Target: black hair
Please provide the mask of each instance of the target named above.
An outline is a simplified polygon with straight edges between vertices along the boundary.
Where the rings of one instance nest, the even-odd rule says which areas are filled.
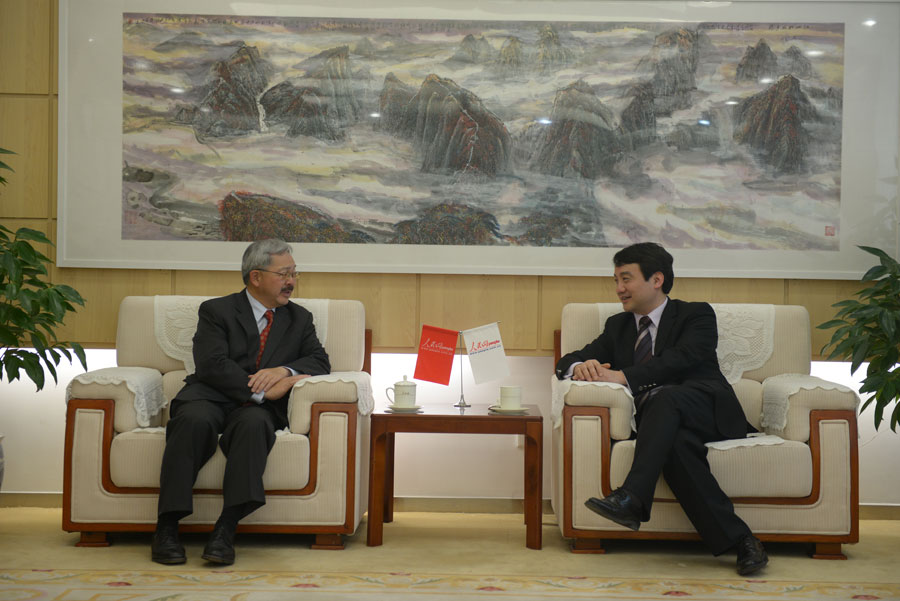
[[[673,261],[673,256],[659,244],[651,242],[644,242],[631,245],[617,252],[613,258],[613,262],[616,267],[628,264],[638,264],[645,281],[659,271],[663,276],[662,292],[667,295],[672,288],[674,282]]]

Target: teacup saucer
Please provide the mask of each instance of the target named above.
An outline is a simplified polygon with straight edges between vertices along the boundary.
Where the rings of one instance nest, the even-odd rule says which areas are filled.
[[[498,405],[491,405],[488,409],[492,412],[504,414],[515,415],[523,415],[527,414],[528,410],[527,408],[523,407],[512,409],[505,409]]]
[[[415,413],[419,412],[423,407],[417,405],[410,407],[403,407],[389,406],[384,410],[389,413]]]

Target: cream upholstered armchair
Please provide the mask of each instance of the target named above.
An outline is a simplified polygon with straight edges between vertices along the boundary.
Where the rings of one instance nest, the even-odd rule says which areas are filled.
[[[119,309],[116,349],[118,367],[90,371],[74,379],[68,390],[63,496],[63,530],[81,532],[79,546],[106,546],[109,531],[152,531],[155,525],[160,466],[165,442],[167,407],[193,366],[191,345],[199,304],[208,297],[125,297]],[[368,478],[369,418],[373,404],[370,379],[371,332],[365,329],[364,306],[357,301],[320,299],[296,300],[312,312],[318,335],[329,355],[333,373],[301,380],[292,391],[288,407],[289,428],[278,433],[263,477],[268,503],[242,521],[238,531],[253,532],[314,533],[314,548],[343,548],[342,536],[354,533],[365,510]],[[194,513],[181,522],[184,531],[208,531],[221,511],[221,485],[225,460],[220,448],[201,471],[195,484]]]
[[[718,356],[723,373],[733,385],[749,422],[762,433],[748,440],[711,443],[708,456],[711,468],[723,489],[734,502],[737,513],[762,541],[811,542],[815,558],[843,558],[841,544],[858,542],[858,455],[856,417],[858,398],[853,390],[809,375],[811,360],[809,315],[803,306],[712,304],[717,316],[719,335]],[[699,538],[662,477],[657,485],[651,518],[637,533],[600,517],[583,506],[588,497],[603,497],[622,484],[633,459],[634,441],[630,440],[633,400],[625,388],[614,384],[559,381],[552,375],[553,403],[553,467],[551,498],[563,536],[574,539],[574,552],[602,552],[602,539],[688,539]],[[622,310],[619,303],[565,305],[556,346],[556,358],[584,346],[599,334],[607,317]]]

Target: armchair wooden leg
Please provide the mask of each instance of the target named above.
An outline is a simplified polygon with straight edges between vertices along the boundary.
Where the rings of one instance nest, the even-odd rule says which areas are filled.
[[[317,534],[315,537],[315,541],[311,546],[312,549],[321,550],[344,550],[344,544],[341,534]]]
[[[106,547],[111,545],[106,532],[80,532],[80,540],[74,545],[78,547]]]
[[[847,560],[847,556],[841,552],[841,543],[814,543],[814,547],[810,556],[814,559]]]
[[[571,546],[571,550],[573,553],[584,554],[605,554],[606,552],[603,547],[601,539],[597,539],[575,538]]]

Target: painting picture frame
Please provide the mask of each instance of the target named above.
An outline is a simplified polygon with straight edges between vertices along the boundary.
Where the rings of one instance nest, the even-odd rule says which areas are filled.
[[[57,263],[64,268],[233,269],[252,235],[281,235],[283,215],[296,215],[293,200],[318,218],[312,243],[290,239],[301,271],[602,276],[611,273],[611,254],[631,242],[657,240],[670,248],[684,277],[859,279],[871,258],[855,247],[869,244],[897,253],[898,171],[900,171],[900,2],[588,2],[514,1],[319,3],[107,0],[60,1],[59,206]],[[502,174],[505,179],[492,178],[497,149],[507,144],[520,152],[530,136],[550,137],[508,107],[538,105],[532,120],[561,121],[553,112],[563,90],[597,91],[621,136],[625,104],[600,57],[625,56],[604,48],[594,60],[582,57],[512,79],[496,79],[498,58],[476,65],[454,55],[474,22],[491,53],[499,51],[504,36],[553,25],[571,39],[642,41],[639,53],[650,55],[661,32],[683,30],[715,34],[715,44],[743,23],[748,31],[730,41],[733,56],[748,56],[760,29],[790,28],[790,44],[809,48],[839,30],[840,118],[829,125],[832,148],[829,169],[788,178],[770,164],[749,175],[733,156],[685,144],[676,136],[693,135],[681,122],[702,122],[708,113],[679,106],[661,110],[653,152],[637,150],[632,140],[605,173],[586,172],[571,157],[584,157],[584,149],[566,147],[559,173],[543,169],[556,157],[521,159]],[[159,47],[158,38],[146,56],[162,56],[167,63],[134,76],[135,49],[143,39],[128,30],[129,23],[219,17],[242,26],[241,35],[260,33],[263,58],[273,56],[284,39],[268,33],[296,23],[300,33],[291,32],[291,73],[309,73],[322,50],[307,32],[350,40],[350,54],[365,36],[333,33],[353,25],[382,35],[374,43],[414,94],[427,71],[404,70],[412,61],[391,39],[416,26],[420,38],[450,57],[435,63],[443,72],[442,79],[476,91],[487,115],[498,115],[510,134],[498,137],[482,162],[453,170],[444,148],[434,169],[427,170],[431,148],[362,123],[380,108],[360,109],[355,129],[338,141],[284,135],[286,127],[270,120],[266,138],[221,133],[221,123],[199,114],[211,93],[208,64],[195,76],[195,104],[165,95],[173,88],[172,64],[188,65],[191,49]],[[269,210],[271,230],[257,224],[231,238],[219,233],[229,224],[257,223],[261,203],[280,210]],[[387,66],[373,61],[371,98],[384,97]],[[470,237],[442,238],[448,223],[462,221],[473,231]],[[278,157],[278,171],[268,167],[251,172],[257,156]],[[180,115],[162,128],[147,125],[160,114]],[[167,23],[163,34],[178,40],[180,23]],[[666,202],[648,202],[652,195],[634,184],[642,181]],[[475,116],[483,145],[492,132]],[[184,198],[207,193],[211,200],[191,205]],[[142,183],[152,176],[165,183],[152,189]],[[199,215],[215,215],[214,233]],[[693,97],[713,96],[699,83]],[[768,89],[747,87],[743,99]],[[229,214],[229,199],[245,203]],[[628,27],[641,33],[612,38]],[[241,169],[234,169],[238,137]],[[388,166],[406,161],[395,175]]]

